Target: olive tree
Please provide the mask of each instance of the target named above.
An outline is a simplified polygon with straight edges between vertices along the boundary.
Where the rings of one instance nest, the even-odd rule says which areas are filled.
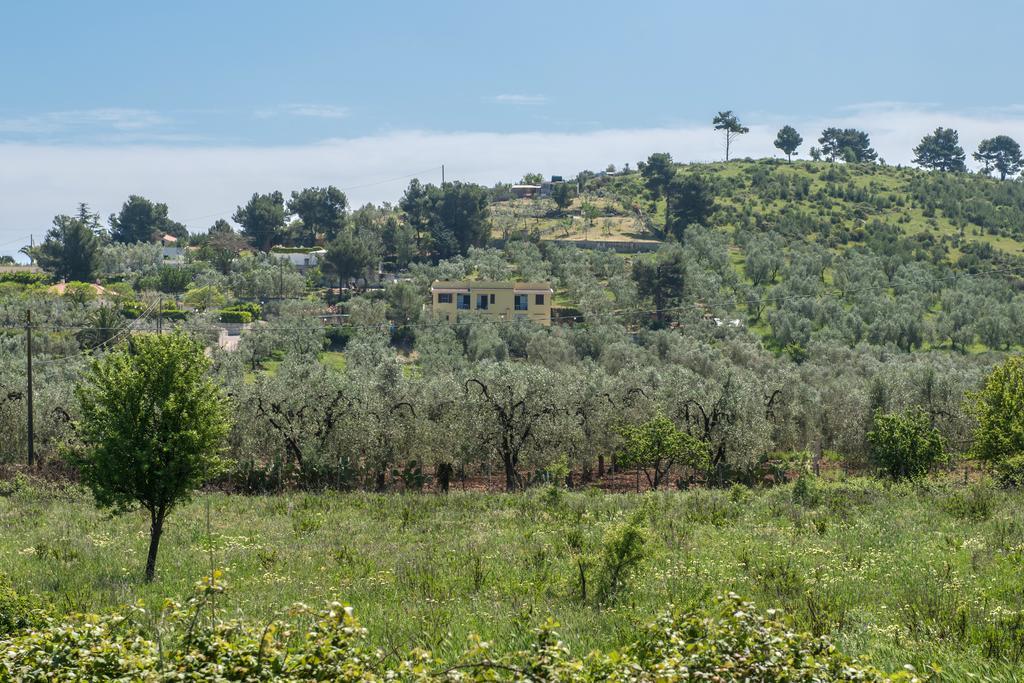
[[[539,434],[556,413],[565,410],[556,399],[556,374],[542,367],[505,361],[494,363],[480,364],[464,383],[464,390],[469,402],[467,408],[478,420],[475,437],[479,445],[499,456],[505,471],[506,490],[511,491],[521,487],[523,483],[519,469],[520,461],[539,445]]]

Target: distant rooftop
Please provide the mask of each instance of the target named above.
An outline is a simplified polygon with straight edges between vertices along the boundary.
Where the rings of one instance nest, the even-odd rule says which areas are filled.
[[[433,289],[464,289],[468,290],[477,289],[500,289],[553,291],[550,284],[546,282],[523,282],[501,281],[451,281],[435,280],[430,287]]]

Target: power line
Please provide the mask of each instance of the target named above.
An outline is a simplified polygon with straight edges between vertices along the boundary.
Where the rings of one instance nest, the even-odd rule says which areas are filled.
[[[70,354],[65,356],[36,361],[36,365],[46,364],[68,360],[78,357],[88,355],[100,348],[104,346],[111,345],[124,335],[131,331],[136,323],[150,314],[156,305],[156,301],[140,315],[140,316],[123,327],[123,329],[117,328],[81,327],[76,329],[81,330],[109,331],[113,329],[119,329],[121,330],[110,338],[97,343],[74,354]],[[41,329],[37,327],[34,329]]]

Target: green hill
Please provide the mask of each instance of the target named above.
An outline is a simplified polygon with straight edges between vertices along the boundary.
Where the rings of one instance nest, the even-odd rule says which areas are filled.
[[[1017,348],[1024,335],[1024,243],[1024,183],[970,174],[941,173],[878,165],[744,160],[727,163],[675,165],[675,176],[696,176],[714,203],[702,226],[688,226],[680,239],[665,235],[665,200],[647,191],[642,173],[580,174],[580,194],[562,211],[551,198],[497,200],[490,207],[495,237],[511,238],[524,234],[543,241],[634,242],[633,247],[663,247],[661,255],[630,258],[669,259],[667,252],[679,248],[679,291],[667,291],[664,282],[640,288],[645,307],[672,308],[658,321],[683,324],[698,309],[703,315],[742,320],[774,347],[800,350],[816,339],[848,343],[893,344],[904,350],[948,347],[959,351]],[[582,297],[570,287],[564,300],[574,303]]]
[[[746,228],[777,231],[789,238],[811,239],[837,250],[861,240],[869,223],[875,221],[896,227],[904,235],[929,235],[940,242],[952,260],[959,259],[961,245],[973,243],[990,246],[1011,255],[1024,255],[1024,182],[1001,181],[981,175],[936,173],[913,168],[862,164],[834,164],[826,162],[787,162],[769,159],[702,164],[679,164],[676,173],[698,173],[710,179],[717,206],[711,225],[731,231]],[[641,174],[636,171],[583,178],[582,192],[563,213],[550,198],[497,200],[491,207],[496,236],[516,229],[537,230],[542,239],[582,239],[599,240],[658,239],[647,228],[664,226],[664,200],[653,202],[645,191]],[[588,203],[598,210],[590,221],[585,215]]]

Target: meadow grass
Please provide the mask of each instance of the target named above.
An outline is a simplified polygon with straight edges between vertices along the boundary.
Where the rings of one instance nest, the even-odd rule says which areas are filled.
[[[112,518],[94,508],[89,497],[78,490],[24,486],[0,498],[0,569],[20,591],[36,594],[56,611],[104,611],[140,601],[155,614],[165,596],[183,600],[214,566],[223,569],[228,591],[217,599],[221,614],[267,622],[298,601],[316,607],[336,597],[351,604],[374,644],[395,653],[417,646],[455,657],[475,632],[505,651],[528,647],[533,629],[551,617],[561,624],[559,633],[575,653],[612,648],[635,638],[637,628],[672,606],[678,610],[702,608],[716,596],[732,590],[764,608],[781,607],[800,629],[832,636],[849,655],[864,655],[883,669],[937,665],[954,681],[969,673],[1010,681],[1024,654],[1024,594],[1020,579],[1024,565],[1024,494],[999,492],[984,486],[961,490],[943,483],[891,486],[870,480],[854,479],[764,490],[661,492],[640,495],[536,489],[522,494],[454,493],[448,496],[300,493],[261,498],[205,493],[172,514],[161,548],[156,582],[146,585],[141,580],[148,534],[141,513]],[[602,604],[593,598],[610,538],[631,521],[645,537],[646,556],[613,597]],[[591,593],[582,600],[579,565],[583,565]]]

